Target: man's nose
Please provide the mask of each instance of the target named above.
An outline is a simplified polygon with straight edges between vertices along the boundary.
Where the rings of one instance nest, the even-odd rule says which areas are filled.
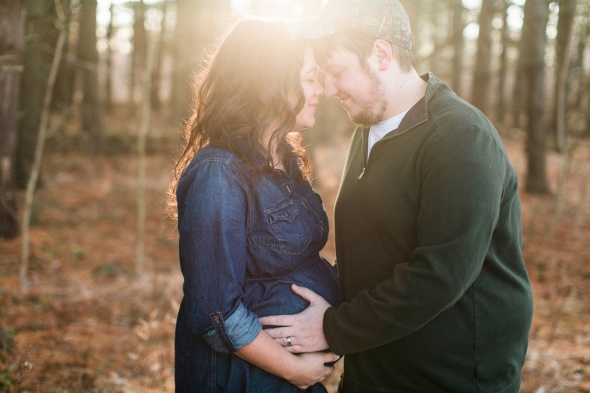
[[[338,92],[338,89],[337,89],[335,84],[333,78],[327,75],[325,77],[325,87],[324,85],[325,96],[328,98],[335,96]]]

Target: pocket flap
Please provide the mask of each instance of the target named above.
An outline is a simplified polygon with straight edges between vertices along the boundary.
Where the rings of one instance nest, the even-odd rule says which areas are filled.
[[[280,221],[284,221],[291,222],[296,218],[299,213],[298,207],[294,204],[290,204],[277,210],[269,212],[270,222],[273,223]]]

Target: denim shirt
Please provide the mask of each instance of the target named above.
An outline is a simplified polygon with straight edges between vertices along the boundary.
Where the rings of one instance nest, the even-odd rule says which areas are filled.
[[[328,220],[320,197],[302,176],[295,159],[285,160],[285,171],[269,169],[261,173],[255,171],[241,159],[229,151],[219,147],[206,146],[195,156],[182,175],[177,188],[180,265],[184,279],[184,299],[180,311],[193,334],[200,335],[217,353],[231,353],[252,342],[262,330],[258,317],[274,314],[292,314],[302,311],[309,304],[291,291],[290,285],[294,283],[309,287],[335,306],[342,302],[338,279],[332,266],[318,255],[328,239]]]

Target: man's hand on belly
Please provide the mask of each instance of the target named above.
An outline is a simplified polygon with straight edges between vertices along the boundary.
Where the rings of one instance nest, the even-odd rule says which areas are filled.
[[[315,352],[328,349],[328,345],[323,330],[323,317],[325,312],[331,305],[317,294],[309,289],[293,284],[291,288],[298,295],[310,303],[307,309],[298,314],[290,315],[269,316],[260,318],[259,321],[264,326],[280,326],[264,330],[280,344],[292,353]]]

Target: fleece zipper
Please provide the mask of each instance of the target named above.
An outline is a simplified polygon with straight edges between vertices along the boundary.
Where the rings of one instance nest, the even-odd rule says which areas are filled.
[[[368,159],[370,159],[370,155],[367,159],[368,143],[368,135],[369,129],[364,128],[361,134],[361,137],[363,153],[363,168],[360,174],[357,178],[357,180],[361,180],[365,173],[368,166]],[[403,134],[420,125],[427,121],[427,118],[425,118],[420,121],[401,131],[402,132],[393,133],[398,129],[393,130],[384,137],[373,144],[373,149],[379,144],[384,141],[398,136]],[[389,134],[394,133],[391,135]]]

